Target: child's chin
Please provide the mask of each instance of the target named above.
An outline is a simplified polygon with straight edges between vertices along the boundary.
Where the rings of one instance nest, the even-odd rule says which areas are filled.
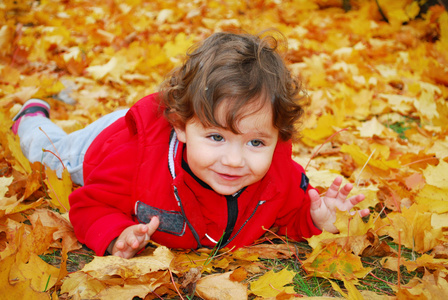
[[[242,188],[238,187],[234,187],[218,186],[212,186],[212,189],[219,194],[224,195],[232,195],[239,191]]]

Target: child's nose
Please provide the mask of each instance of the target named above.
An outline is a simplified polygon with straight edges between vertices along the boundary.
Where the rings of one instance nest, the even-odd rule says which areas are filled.
[[[223,154],[222,159],[222,164],[231,167],[242,167],[244,164],[244,157],[243,152],[241,148],[237,146],[229,146]]]

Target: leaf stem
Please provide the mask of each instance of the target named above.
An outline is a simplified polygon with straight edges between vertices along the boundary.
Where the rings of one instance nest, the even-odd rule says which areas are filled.
[[[366,162],[362,168],[359,174],[358,175],[358,179],[356,185],[358,188],[360,180],[361,179],[361,175],[368,163],[372,157],[376,150],[375,148],[370,155]]]
[[[53,143],[51,139],[44,130],[40,127],[39,126],[39,130],[43,132],[50,142],[54,149],[57,154],[57,155],[49,150],[47,150],[43,149],[44,152],[48,152],[47,151],[51,153],[57,157],[60,161],[64,169],[65,169],[65,166],[62,161],[60,157],[60,155],[57,150],[57,149]]]
[[[42,149],[43,152],[47,152],[53,154],[57,159],[58,157],[58,159],[61,163],[63,167],[64,170],[65,168],[65,166],[63,162],[60,157],[50,150],[44,149]]]
[[[182,300],[185,300],[182,296],[178,289],[174,280],[174,277],[173,277],[171,269],[168,269],[171,279],[172,282],[176,291]]]

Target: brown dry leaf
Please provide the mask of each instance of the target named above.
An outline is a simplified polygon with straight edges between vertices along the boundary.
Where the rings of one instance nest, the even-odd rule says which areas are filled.
[[[149,293],[161,286],[170,282],[169,267],[174,256],[168,248],[162,246],[157,248],[151,256],[145,257],[137,257],[130,259],[124,259],[116,256],[100,257],[96,257],[80,271],[70,274],[64,281],[61,288],[61,292],[68,292],[70,296],[78,294],[84,299],[109,298],[113,296],[132,299],[135,295],[143,298]]]
[[[260,258],[270,259],[279,258],[283,258],[285,259],[290,258],[294,255],[299,251],[293,244],[285,244],[262,244],[249,246],[244,248],[238,249],[232,253],[232,258],[237,259],[253,261],[257,261],[259,257]]]
[[[202,278],[198,281],[196,287],[196,291],[197,295],[203,299],[210,300],[223,300],[232,299],[236,300],[243,299],[247,299],[247,285],[234,281],[230,280],[231,271],[226,273],[209,275]]]
[[[60,214],[54,212],[47,209],[35,209],[33,214],[29,216],[29,219],[33,225],[35,224],[38,219],[41,221],[43,226],[56,228],[57,229],[53,234],[53,239],[55,243],[52,244],[53,247],[62,248],[69,252],[81,248],[81,245],[76,238],[73,228],[70,222]],[[61,242],[58,241],[61,239]]]
[[[26,178],[26,186],[24,194],[23,193],[22,199],[26,199],[39,189],[42,185],[42,178],[43,166],[38,162],[34,162],[36,163],[31,163],[31,172]]]
[[[24,263],[28,262],[31,254],[35,254],[39,255],[45,253],[49,248],[53,240],[53,233],[58,230],[56,228],[43,226],[41,220],[37,219],[33,227],[31,232],[25,236],[21,237],[19,241],[15,241],[19,243],[18,247],[17,260],[15,261]]]
[[[448,259],[437,259],[427,254],[423,254],[423,255],[415,260],[408,260],[401,257],[400,265],[406,266],[407,270],[410,272],[414,271],[418,268],[422,267],[427,270],[434,271],[443,271],[447,270],[448,266]],[[387,258],[383,258],[381,262],[383,267],[394,271],[398,271],[398,257],[389,257]]]
[[[65,278],[63,283],[61,287],[61,293],[68,293],[69,296],[73,296],[78,295],[83,299],[91,299],[95,297],[98,293],[105,289],[106,284],[102,283],[99,279],[94,278],[83,272],[80,271],[70,274]]]
[[[248,274],[247,270],[243,268],[239,268],[235,270],[230,274],[230,279],[233,281],[241,282],[247,278]]]
[[[158,288],[163,285],[170,284],[170,276],[168,270],[163,272],[154,272],[151,274],[141,276],[138,280],[132,279],[125,280],[123,284],[109,285],[105,288],[99,293],[92,298],[94,299],[132,299],[135,297],[145,298],[149,294],[153,292]]]
[[[99,257],[95,257],[93,261],[86,265],[84,267],[81,271],[88,274],[93,277],[100,279],[107,276],[118,276],[125,279],[128,278],[137,278],[140,276],[161,270],[166,270],[170,268],[170,264],[174,257],[173,253],[169,249],[164,246],[160,246],[154,251],[153,255],[146,257],[135,257],[131,259],[126,259],[119,257],[113,256]]]
[[[191,268],[190,270],[185,273],[184,272],[184,276],[181,282],[181,286],[184,288],[187,288],[187,286],[195,286],[197,282],[201,277],[202,276],[201,272],[201,268]]]
[[[435,274],[425,273],[422,279],[414,277],[407,285],[400,289],[395,288],[397,297],[401,299],[438,299],[442,300],[448,298],[448,280],[447,276],[438,276]]]

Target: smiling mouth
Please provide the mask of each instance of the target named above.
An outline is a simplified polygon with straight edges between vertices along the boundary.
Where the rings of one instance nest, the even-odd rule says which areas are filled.
[[[217,173],[220,177],[226,180],[232,180],[230,181],[240,179],[242,176],[233,175],[221,173]]]

